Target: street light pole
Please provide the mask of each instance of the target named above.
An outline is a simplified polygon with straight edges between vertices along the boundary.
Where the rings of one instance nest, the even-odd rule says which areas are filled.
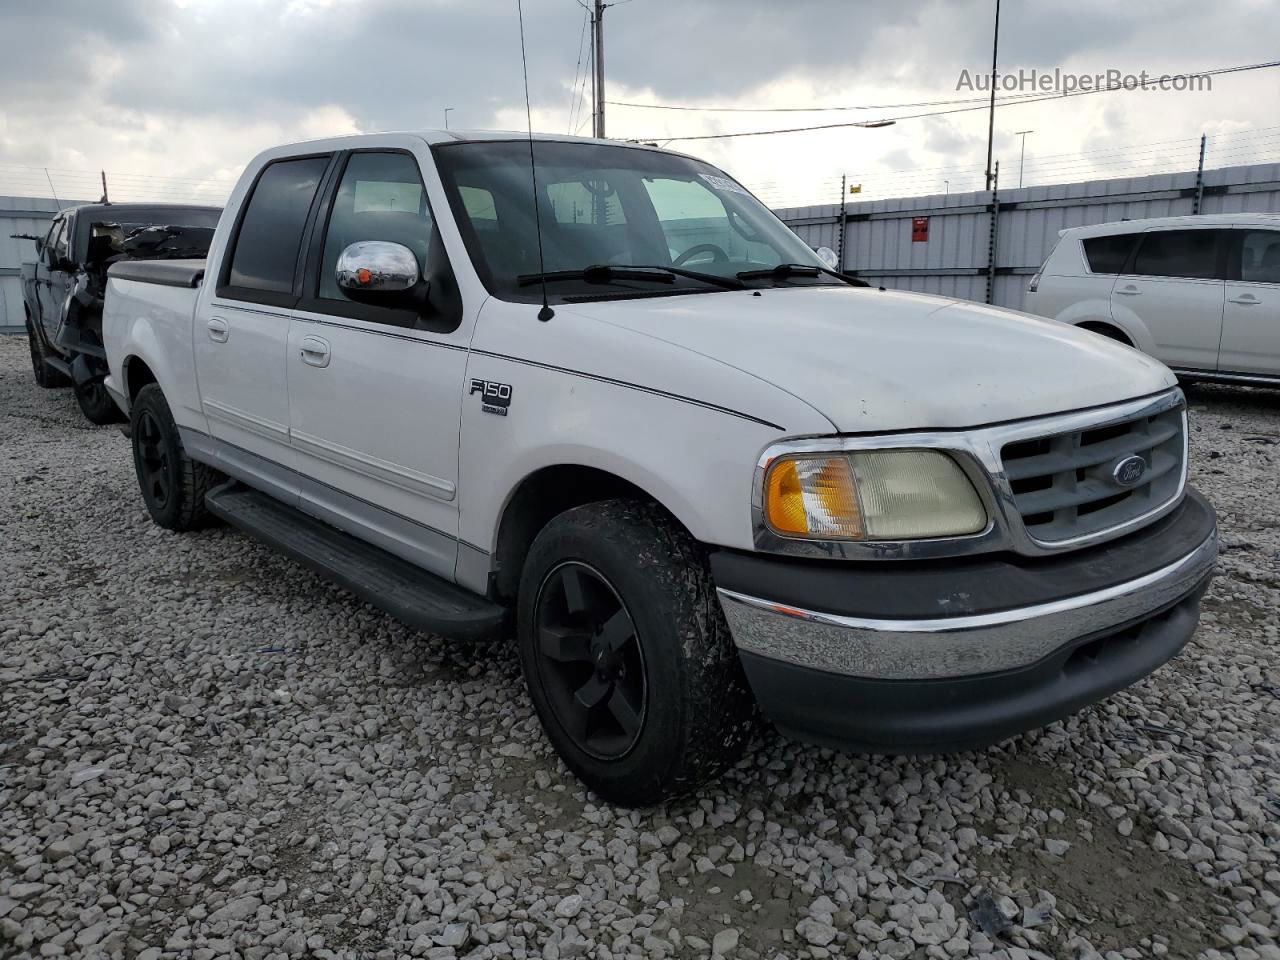
[[[996,0],[995,7],[991,79],[987,160],[986,165],[986,188],[989,192],[992,188],[993,176],[992,164],[993,150],[994,116],[997,76],[997,63],[999,28],[1000,0]]]
[[[1034,130],[1025,130],[1021,131],[1016,131],[1015,134],[1021,137],[1020,163],[1019,172],[1019,188],[1023,187],[1023,171],[1025,160],[1025,145],[1026,135],[1035,132]]]

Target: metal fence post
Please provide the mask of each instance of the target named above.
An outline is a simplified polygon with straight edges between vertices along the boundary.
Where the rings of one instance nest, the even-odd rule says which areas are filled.
[[[837,225],[837,269],[842,273],[845,269],[845,243],[846,219],[847,174],[842,174],[841,181],[841,195]]]
[[[1201,213],[1204,184],[1204,164],[1206,145],[1206,135],[1202,134],[1200,141],[1199,157],[1196,181],[1196,191],[1195,198],[1193,202],[1193,215],[1197,215]]]
[[[997,258],[998,226],[999,214],[998,190],[999,162],[997,159],[991,181],[989,244],[985,303],[993,304]]]

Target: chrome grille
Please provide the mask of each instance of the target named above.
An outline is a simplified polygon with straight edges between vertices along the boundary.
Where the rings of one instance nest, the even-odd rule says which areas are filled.
[[[1003,467],[1025,528],[1031,537],[1043,543],[1061,542],[1105,532],[1160,509],[1178,495],[1183,485],[1185,450],[1185,409],[1181,404],[1153,415],[1100,423],[1080,430],[1008,443],[1000,450]],[[1134,456],[1142,458],[1146,468],[1140,479],[1126,486],[1115,477],[1121,463]]]

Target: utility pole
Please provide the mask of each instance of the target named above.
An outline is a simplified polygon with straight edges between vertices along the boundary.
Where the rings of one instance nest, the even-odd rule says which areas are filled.
[[[593,18],[594,80],[595,109],[594,114],[593,135],[598,138],[605,138],[605,106],[603,17],[606,4],[601,0],[595,0]]]
[[[1019,173],[1019,188],[1023,187],[1023,172],[1025,160],[1025,139],[1027,134],[1035,132],[1034,130],[1015,131],[1016,135],[1021,137],[1021,149]]]
[[[993,153],[994,115],[997,77],[997,62],[999,27],[1000,0],[996,0],[995,7],[995,19],[993,41],[989,118],[988,145],[986,167],[986,190],[993,190],[993,169],[992,165]]]

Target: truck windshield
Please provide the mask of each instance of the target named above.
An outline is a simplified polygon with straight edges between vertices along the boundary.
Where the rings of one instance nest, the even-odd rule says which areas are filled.
[[[842,282],[817,271],[769,272],[782,264],[824,267],[814,252],[736,181],[710,165],[676,154],[595,143],[534,141],[544,266],[539,265],[528,140],[482,141],[437,145],[434,151],[443,182],[470,256],[491,293],[507,300],[537,302],[542,294],[534,279],[543,274],[556,275],[550,297],[562,300],[717,291],[743,286],[737,275],[758,271],[749,284],[813,285]],[[700,281],[699,274],[731,282]]]

